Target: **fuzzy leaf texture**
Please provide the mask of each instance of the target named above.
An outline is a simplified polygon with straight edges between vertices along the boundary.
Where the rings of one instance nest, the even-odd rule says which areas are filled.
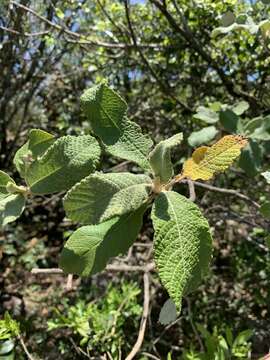
[[[14,157],[13,162],[21,176],[25,178],[27,169],[29,167],[31,160],[35,159],[39,156],[43,155],[48,148],[52,145],[55,140],[54,136],[45,131],[38,129],[31,129],[28,136],[28,141],[17,151]]]
[[[100,138],[106,149],[111,155],[128,160],[132,161],[138,164],[143,168],[149,170],[150,168],[149,162],[147,157],[152,144],[152,140],[147,135],[143,135],[141,129],[138,125],[127,118],[127,104],[120,96],[105,84],[103,83],[87,90],[81,97],[82,107],[91,125],[92,131]]]
[[[146,206],[144,205],[136,211],[131,213],[116,217],[96,225],[90,225],[81,227],[73,233],[66,243],[60,257],[60,266],[65,272],[84,276],[88,276],[94,274],[103,270],[110,258],[114,257],[120,254],[124,254],[136,239],[142,225],[144,211],[146,210]]]
[[[43,155],[30,165],[26,173],[26,180],[32,192],[38,194],[47,194],[61,191],[69,189],[76,183],[94,171],[99,161],[100,155],[100,148],[96,139],[89,135],[75,136],[70,136],[69,135],[60,138],[53,143]]]
[[[184,134],[180,133],[173,136],[168,139],[162,141],[158,144],[156,146],[149,156],[150,163],[154,173],[155,177],[159,178],[161,183],[164,184],[168,182],[174,174],[173,167],[171,160],[171,149],[176,146],[180,144],[183,139],[183,135]]]
[[[142,175],[137,175],[124,172],[122,173],[110,173],[106,174],[98,173],[89,176],[84,179],[73,187],[66,195],[64,199],[64,207],[68,217],[82,224],[95,224],[126,213],[137,210],[148,198],[151,187],[151,180],[148,176]]]
[[[193,152],[192,157],[184,163],[183,168],[182,176],[194,180],[200,179],[204,180],[208,180],[212,178],[216,173],[225,171],[240,154],[242,149],[247,143],[247,139],[242,136],[238,135],[229,135],[223,137],[216,143],[210,147],[204,146],[200,147]]]
[[[158,270],[161,281],[168,292],[170,297],[174,302],[179,312],[181,307],[182,296],[195,289],[200,283],[202,278],[208,270],[212,252],[212,240],[208,223],[197,206],[189,200],[176,192],[170,191],[160,193],[156,199],[152,211],[152,219],[155,232],[154,239],[154,257]]]

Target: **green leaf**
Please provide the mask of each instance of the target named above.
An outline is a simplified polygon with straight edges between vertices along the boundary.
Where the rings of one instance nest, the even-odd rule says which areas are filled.
[[[188,138],[188,142],[190,146],[194,147],[198,146],[202,144],[205,144],[214,139],[218,132],[218,131],[215,126],[210,126],[202,129],[201,130],[192,132],[190,136]]]
[[[68,240],[61,254],[60,263],[60,267],[67,273],[71,273],[83,276],[87,276],[94,274],[103,270],[110,259],[120,254],[124,254],[136,239],[142,225],[143,214],[147,206],[143,206],[135,212],[116,217],[97,225],[84,226],[75,231]]]
[[[138,175],[122,172],[124,173],[110,173],[106,174],[98,173],[89,176],[84,179],[73,187],[66,195],[64,199],[64,207],[68,217],[83,224],[95,224],[109,219],[114,216],[122,215],[137,209],[147,200],[151,189],[151,180],[148,176],[142,175]]]
[[[266,236],[265,240],[266,244],[269,248],[270,250],[270,234]]]
[[[29,142],[28,142],[23,145],[23,146],[19,148],[15,154],[13,161],[14,164],[17,170],[21,176],[22,177],[24,178],[25,176],[27,164],[27,158],[31,156],[31,152],[29,150]]]
[[[163,184],[167,183],[174,174],[173,167],[171,160],[171,148],[172,148],[180,144],[183,138],[183,134],[180,133],[173,136],[168,139],[162,141],[155,146],[154,150],[150,153],[149,157],[150,163],[154,173],[155,177],[158,177]]]
[[[127,103],[116,93],[105,84],[102,83],[88,90],[81,96],[81,101],[83,109],[91,125],[92,131],[100,138],[104,145],[106,150],[111,154],[115,156],[135,162],[145,169],[150,169],[150,165],[147,157],[148,157],[149,150],[152,145],[152,140],[147,136],[142,134],[140,127],[135,123],[131,121],[127,118]]]
[[[221,111],[220,114],[220,123],[223,125],[224,129],[231,133],[237,133],[239,128],[239,117],[232,111],[228,109],[227,110]]]
[[[237,115],[239,116],[243,114],[243,113],[249,109],[249,103],[245,101],[241,101],[239,102],[233,106],[231,110]]]
[[[26,172],[31,162],[39,156],[43,155],[50,145],[52,145],[55,140],[54,136],[42,130],[38,129],[31,129],[28,136],[29,137],[28,141],[20,148],[19,148],[14,157],[13,162],[21,176],[24,177],[26,176]]]
[[[59,17],[61,20],[64,19],[65,15],[63,11],[58,7],[56,7],[55,10],[57,17]]]
[[[0,201],[5,198],[9,195],[9,193],[6,188],[6,185],[10,182],[15,184],[15,181],[6,173],[0,170]]]
[[[45,131],[38,129],[31,129],[29,133],[29,149],[31,152],[34,159],[35,159],[39,156],[43,155],[47,149],[56,141],[55,137],[51,134]]]
[[[239,160],[239,166],[246,172],[248,176],[253,177],[258,173],[261,169],[263,158],[263,150],[259,143],[257,141],[251,140],[250,140],[246,147],[242,150]]]
[[[176,307],[173,301],[169,298],[163,305],[159,315],[159,322],[163,325],[167,325],[171,323],[176,320],[178,315],[177,312]]]
[[[270,219],[270,202],[266,202],[261,205],[259,211],[260,209],[260,212],[265,218]]]
[[[8,354],[13,350],[15,346],[14,341],[10,340],[6,340],[6,341],[0,343],[0,359],[3,360],[8,360],[9,356]],[[1,340],[1,336],[0,334],[0,338]],[[13,356],[12,358],[14,358]]]
[[[246,125],[244,129],[246,135],[253,139],[259,140],[266,141],[270,140],[270,116],[268,116],[264,118],[261,117],[255,118],[249,121]]]
[[[193,118],[200,120],[206,122],[204,123],[212,124],[216,123],[219,119],[219,118],[218,114],[214,111],[208,108],[201,106],[199,106],[195,115],[193,115]]]
[[[24,209],[25,203],[25,199],[23,195],[19,194],[11,194],[6,197],[1,199],[0,200],[0,228],[2,225],[2,227],[9,223],[14,221],[20,216]]]
[[[265,171],[267,172],[263,172],[261,175],[264,177],[268,184],[270,184],[270,171]]]
[[[253,333],[253,331],[248,329],[249,330],[245,330],[240,333],[239,334],[236,338],[233,343],[233,347],[246,344],[247,341],[252,337]]]
[[[69,135],[60,138],[54,142],[42,156],[31,164],[28,169],[26,175],[26,180],[32,192],[38,194],[46,194],[66,190],[70,188],[76,183],[94,171],[99,160],[100,154],[100,148],[96,139],[89,135],[75,136],[69,136]]]
[[[203,276],[207,273],[212,251],[212,240],[208,223],[196,205],[181,195],[172,191],[162,192],[156,199],[152,211],[152,219],[155,232],[154,239],[154,258],[159,271],[159,275],[163,284],[167,290],[171,298],[175,303],[178,311],[181,307],[182,296],[191,291],[199,285]]]

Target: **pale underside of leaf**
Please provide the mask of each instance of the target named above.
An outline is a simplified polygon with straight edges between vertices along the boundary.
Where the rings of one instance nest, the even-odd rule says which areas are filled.
[[[175,304],[172,299],[169,298],[163,305],[159,315],[159,322],[163,325],[167,325],[171,323],[176,320],[178,315],[177,312]]]
[[[143,135],[139,126],[127,118],[127,104],[122,98],[106,85],[103,83],[87,90],[82,96],[81,99],[82,106],[87,117],[90,122],[93,132],[100,138],[108,152],[113,155],[121,158],[133,161],[148,170],[150,167],[147,157],[149,150],[152,145],[152,141],[147,135]]]
[[[155,202],[152,212],[152,219],[155,232],[154,239],[154,258],[158,268],[158,272],[162,282],[179,311],[181,307],[181,302],[182,296],[195,288],[200,283],[202,278],[207,271],[211,257],[212,240],[208,223],[196,205],[181,195],[172,191],[160,193]]]
[[[174,173],[173,170],[173,166],[171,160],[171,149],[176,146],[180,144],[183,138],[183,134],[180,133],[175,135],[168,139],[164,140],[157,144],[153,151],[149,155],[149,160],[155,176],[160,179],[160,182],[164,184],[170,180]]]
[[[6,189],[6,185],[10,182],[14,183],[15,185],[15,181],[6,173],[0,170],[0,200],[3,199],[9,195],[8,191]]]
[[[0,200],[0,227],[5,225],[16,220],[21,214],[23,212],[25,204],[25,199],[23,195],[17,194],[9,194],[8,196],[3,199]]]
[[[142,175],[137,175],[129,173],[109,173],[107,174],[97,173],[87,177],[73,187],[67,194],[64,199],[64,207],[68,217],[82,224],[95,224],[126,213],[137,210],[143,203],[147,201],[151,188],[151,180],[148,176]]]
[[[60,260],[60,267],[67,273],[71,273],[83,276],[88,276],[94,274],[103,270],[110,259],[120,254],[125,254],[128,249],[136,239],[142,225],[143,214],[147,206],[143,206],[137,210],[137,211],[111,219],[97,225],[92,225],[84,226],[75,231],[68,240],[62,252]]]
[[[100,148],[96,139],[89,135],[84,135],[80,136],[64,136],[55,141],[49,148],[42,157],[32,163],[28,169],[26,175],[26,180],[30,188],[33,193],[43,194],[56,192],[66,190],[70,188],[76,183],[94,171],[99,160],[100,154]]]
[[[195,180],[200,179],[204,180],[208,180],[212,178],[215,173],[222,172],[228,168],[232,163],[240,154],[242,149],[247,143],[247,139],[239,135],[230,135],[222,137],[217,143],[210,147],[203,146],[197,149],[193,152],[192,157],[185,162],[183,166],[183,171],[182,176]]]

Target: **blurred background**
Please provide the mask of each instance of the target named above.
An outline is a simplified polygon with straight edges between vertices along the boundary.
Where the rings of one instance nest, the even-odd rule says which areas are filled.
[[[270,167],[270,1],[206,0],[23,0],[13,1],[0,0],[0,168],[20,181],[13,165],[13,158],[18,148],[24,143],[31,128],[39,128],[57,135],[89,133],[90,127],[80,108],[79,98],[84,90],[104,79],[128,102],[130,118],[138,123],[157,142],[178,132],[184,132],[184,143],[173,153],[176,173],[196,146],[211,144],[225,134],[242,134],[249,137],[249,144],[232,168],[211,182],[212,189],[196,186],[196,202],[204,212],[212,228],[214,240],[214,254],[210,273],[199,289],[184,300],[181,316],[172,324],[164,326],[158,323],[160,309],[168,297],[155,273],[151,273],[150,308],[144,341],[136,359],[259,359],[268,353],[270,344],[270,293],[269,289],[270,261],[269,250],[270,186],[261,174]],[[74,278],[72,290],[66,290],[66,278],[61,275],[29,275],[32,268],[55,268],[64,242],[77,226],[65,218],[61,196],[55,195],[50,197],[36,197],[28,201],[26,211],[16,223],[7,226],[0,234],[0,318],[7,311],[20,327],[20,332],[33,359],[125,359],[136,341],[140,323],[144,295],[142,273],[106,271],[87,279]],[[153,233],[150,219],[146,213],[143,231],[127,255],[118,260],[130,266],[151,262]],[[20,344],[5,327],[7,322],[0,320],[0,359],[24,359],[28,357]],[[121,160],[104,155],[102,170],[116,166]],[[137,166],[124,163],[117,170],[139,172]],[[187,185],[178,185],[177,190],[188,196]],[[229,193],[221,189],[236,190]]]

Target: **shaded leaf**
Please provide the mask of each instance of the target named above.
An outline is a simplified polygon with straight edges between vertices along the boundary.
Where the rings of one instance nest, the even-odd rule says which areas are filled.
[[[71,273],[83,276],[87,276],[102,271],[111,257],[114,257],[120,254],[124,254],[136,239],[142,225],[143,214],[147,206],[143,206],[135,212],[111,219],[97,225],[92,225],[84,226],[75,231],[67,241],[61,254],[60,263],[60,267],[67,273]]]
[[[247,144],[247,140],[241,136],[228,135],[223,137],[216,143],[213,146],[209,147],[204,146],[200,147],[194,151],[191,158],[184,163],[183,168],[182,176],[195,180],[200,179],[204,180],[208,180],[212,178],[215,173],[221,172],[227,169],[232,163],[240,154],[242,148]]]
[[[253,140],[250,140],[246,147],[242,150],[239,160],[239,166],[246,172],[248,176],[253,177],[261,170],[261,167],[263,159],[263,150],[259,143]]]
[[[232,111],[228,109],[224,111],[222,111],[220,113],[220,122],[223,126],[226,131],[233,133],[237,133],[239,128],[239,122],[240,120],[236,114]]]
[[[167,325],[171,323],[176,320],[178,315],[177,312],[176,307],[173,301],[169,298],[163,305],[159,315],[159,322],[163,325]]]
[[[270,202],[266,202],[261,205],[259,211],[260,209],[260,212],[265,218],[270,219]]]

